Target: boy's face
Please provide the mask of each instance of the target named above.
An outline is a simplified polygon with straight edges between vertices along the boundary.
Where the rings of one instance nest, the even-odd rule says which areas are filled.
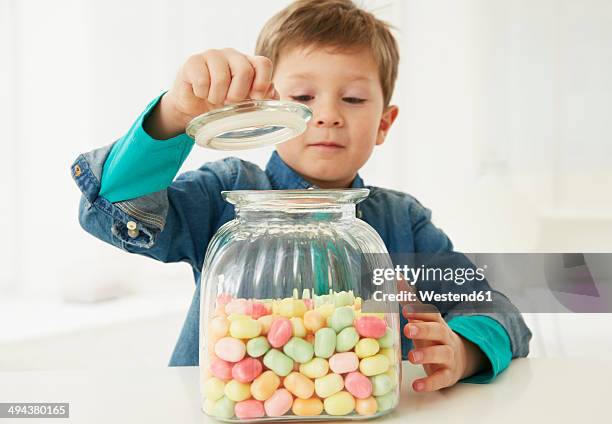
[[[322,188],[332,188],[349,187],[359,169],[366,163],[374,147],[383,143],[386,135],[398,112],[397,107],[391,106],[385,109],[377,65],[368,49],[362,49],[344,53],[316,47],[310,48],[293,48],[283,53],[275,65],[273,81],[281,99],[304,103],[312,109],[313,116],[305,132],[298,137],[278,145],[277,150],[282,159],[293,169],[310,182]]]

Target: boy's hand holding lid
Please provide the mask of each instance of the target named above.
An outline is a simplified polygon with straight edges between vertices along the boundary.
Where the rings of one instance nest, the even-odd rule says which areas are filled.
[[[167,139],[182,133],[190,120],[199,115],[229,103],[234,103],[247,99],[279,98],[271,81],[273,68],[271,60],[263,56],[249,56],[230,48],[220,49],[212,49],[191,56],[181,67],[171,89],[163,97],[144,124],[146,131],[155,139]]]

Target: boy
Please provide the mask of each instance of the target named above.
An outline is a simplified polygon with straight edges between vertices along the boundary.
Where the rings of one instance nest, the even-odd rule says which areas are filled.
[[[399,61],[397,45],[387,26],[348,0],[299,0],[275,15],[264,27],[257,41],[256,56],[245,55],[232,49],[212,50],[191,56],[182,67],[171,89],[150,104],[125,136],[112,145],[80,156],[73,166],[73,176],[83,193],[79,217],[82,227],[95,236],[129,252],[142,254],[164,262],[185,261],[192,266],[196,283],[195,295],[169,365],[196,365],[198,361],[199,303],[202,264],[209,239],[222,224],[234,218],[233,207],[221,200],[221,190],[256,189],[285,189],[366,187],[357,171],[366,163],[374,147],[382,144],[399,111],[390,103]],[[452,308],[440,306],[441,314],[403,311],[403,356],[413,363],[423,365],[428,376],[412,382],[416,391],[431,391],[450,386],[458,381],[489,382],[516,357],[526,356],[531,335],[517,310],[502,294],[495,299],[496,313],[462,314]],[[184,133],[187,122],[201,113],[248,98],[278,98],[306,103],[314,112],[305,134],[277,146],[265,170],[234,157],[206,164],[173,180],[194,143]],[[378,232],[390,252],[449,252],[453,245],[444,233],[432,224],[429,211],[408,194],[370,186],[370,196],[358,206],[358,215]],[[486,279],[477,289],[489,289]]]

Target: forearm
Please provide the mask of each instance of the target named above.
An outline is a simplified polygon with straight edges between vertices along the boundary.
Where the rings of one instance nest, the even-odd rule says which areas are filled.
[[[166,140],[177,136],[183,133],[190,119],[190,117],[176,110],[169,98],[169,94],[165,93],[161,98],[148,117],[144,120],[143,125],[144,130],[153,138],[159,140]]]
[[[463,343],[462,344],[463,353],[466,360],[465,366],[461,378],[462,379],[472,376],[490,367],[490,362],[482,350],[477,345],[460,335],[459,336]]]

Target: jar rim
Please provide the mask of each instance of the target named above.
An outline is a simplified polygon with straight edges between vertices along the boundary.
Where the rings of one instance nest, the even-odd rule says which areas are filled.
[[[349,189],[316,189],[284,190],[244,190],[222,191],[221,193],[224,200],[240,207],[247,207],[251,206],[260,207],[274,207],[307,208],[331,206],[335,206],[349,204],[357,204],[368,197],[370,190],[366,188],[353,188]]]

